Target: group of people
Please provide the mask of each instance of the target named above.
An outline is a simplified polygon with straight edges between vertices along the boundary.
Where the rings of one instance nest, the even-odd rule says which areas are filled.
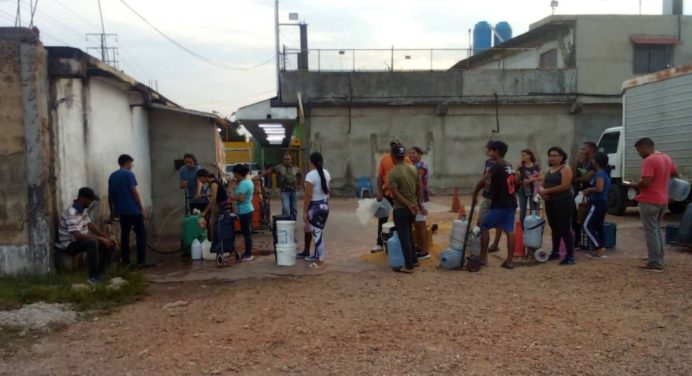
[[[505,158],[509,147],[505,142],[495,140],[487,143],[484,173],[473,190],[473,205],[478,204],[478,223],[481,229],[480,264],[486,265],[489,252],[497,251],[502,232],[506,234],[508,253],[501,267],[513,269],[514,229],[517,206],[521,226],[528,211],[538,211],[541,199],[545,201],[545,212],[552,234],[552,250],[549,260],[560,260],[560,246],[564,247],[566,254],[559,265],[575,264],[574,247],[587,248],[587,256],[598,259],[604,257],[605,236],[604,223],[611,180],[608,155],[597,151],[596,143],[586,142],[581,145],[579,156],[569,166],[567,153],[558,146],[547,149],[548,165],[544,171],[539,167],[534,151],[522,149],[520,162],[516,169]],[[420,259],[429,258],[427,231],[429,166],[422,160],[423,151],[418,147],[406,149],[397,137],[390,140],[390,152],[381,158],[377,173],[377,200],[388,200],[393,208],[392,215],[402,247],[405,264],[399,271],[411,274]],[[217,244],[223,224],[230,217],[238,217],[246,245],[240,261],[252,261],[252,226],[254,183],[248,178],[249,168],[241,164],[234,166],[232,178],[228,188],[221,179],[198,165],[194,155],[186,154],[180,172],[179,188],[185,190],[186,211],[196,210],[212,224],[212,237]],[[293,165],[291,156],[286,153],[281,164],[275,167],[281,192],[282,214],[293,220],[297,219],[297,189],[304,186],[303,219],[306,237],[304,249],[297,256],[311,262],[310,267],[319,268],[325,257],[324,229],[329,215],[330,173],[323,167],[324,159],[320,153],[314,152],[309,156],[310,168],[301,185],[299,169]],[[678,176],[675,164],[669,156],[657,151],[651,138],[642,138],[634,145],[643,160],[640,181],[628,184],[638,191],[639,210],[645,232],[649,261],[640,269],[655,272],[664,271],[663,239],[660,231],[662,218],[668,207],[668,179]],[[89,270],[89,282],[96,283],[111,259],[117,244],[92,222],[87,210],[100,199],[92,188],[82,187],[71,205],[60,215],[56,248],[67,254],[86,253]],[[121,264],[130,266],[130,233],[134,230],[136,238],[137,267],[154,266],[146,261],[145,209],[137,189],[137,181],[133,172],[134,158],[123,153],[118,159],[119,169],[111,174],[108,183],[108,197],[111,219],[118,218],[120,223]],[[388,220],[379,218],[376,244],[371,252],[383,251],[382,227]],[[589,200],[582,216],[576,211],[575,196],[580,193]],[[233,241],[219,251],[235,253]],[[490,244],[489,229],[496,229],[494,241]],[[411,228],[415,228],[416,242],[412,237]],[[587,242],[579,242],[584,232]],[[314,254],[310,252],[311,242],[315,247]],[[232,215],[233,203],[237,207]]]
[[[501,267],[514,269],[513,259],[515,246],[514,233],[516,210],[519,206],[519,223],[522,227],[529,210],[537,214],[542,200],[545,204],[545,212],[552,236],[552,245],[549,260],[560,260],[559,265],[575,265],[575,247],[584,250],[587,257],[598,259],[605,258],[605,218],[608,208],[608,196],[611,184],[609,155],[598,151],[595,142],[585,142],[581,145],[578,157],[568,165],[568,155],[562,148],[555,146],[547,149],[548,167],[542,171],[533,150],[521,149],[521,159],[516,169],[505,159],[509,146],[502,141],[492,140],[486,144],[486,159],[484,173],[473,189],[472,202],[479,207],[477,221],[481,230],[480,265],[487,265],[488,253],[498,251],[501,234],[506,234],[508,253]],[[421,159],[422,149],[414,147],[407,151],[398,138],[392,138],[390,143],[391,151],[381,158],[377,174],[377,201],[388,200],[393,206],[393,220],[404,252],[405,266],[397,271],[411,273],[420,259],[429,257],[426,238],[429,168]],[[643,160],[640,181],[630,185],[638,191],[636,198],[645,232],[649,261],[640,269],[660,273],[664,268],[663,238],[660,232],[662,218],[667,209],[668,199],[667,189],[669,178],[678,176],[676,166],[669,156],[655,150],[654,141],[644,137],[634,145]],[[370,252],[382,251],[382,226],[390,219],[386,216],[378,221],[377,243]],[[490,245],[490,229],[496,229],[494,240]],[[415,243],[409,230],[414,226],[417,237]],[[576,198],[582,198],[581,204],[574,203]],[[561,246],[566,254],[560,257]],[[480,203],[477,195],[482,192]],[[414,249],[414,243],[418,244],[418,249]]]
[[[117,244],[97,226],[93,224],[88,212],[95,202],[99,202],[99,197],[91,187],[81,187],[78,192],[77,197],[73,202],[59,217],[56,247],[58,251],[71,255],[82,253],[86,254],[89,276],[87,281],[93,284],[97,283],[106,267],[110,264]],[[144,222],[145,210],[137,188],[137,181],[132,169],[134,165],[134,159],[125,153],[118,158],[119,169],[111,174],[108,181],[108,200],[111,220],[118,219],[120,223],[121,264],[130,267],[130,237],[131,231],[135,231],[136,241],[137,267],[146,268],[155,265],[146,261],[146,230]]]

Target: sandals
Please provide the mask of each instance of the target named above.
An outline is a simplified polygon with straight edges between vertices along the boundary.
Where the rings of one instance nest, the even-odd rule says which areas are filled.
[[[320,269],[321,267],[317,263],[313,262],[309,264],[308,267],[314,269]]]
[[[499,247],[494,245],[490,245],[492,246],[489,246],[488,251],[490,253],[497,252],[499,251]]]
[[[393,268],[393,271],[407,274],[411,274],[413,273],[413,269],[408,269],[404,267],[399,267],[401,268]]]

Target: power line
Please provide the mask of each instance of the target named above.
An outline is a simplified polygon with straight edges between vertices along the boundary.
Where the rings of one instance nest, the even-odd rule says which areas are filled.
[[[166,34],[154,25],[138,12],[124,0],[119,1],[140,19],[151,27],[158,33],[170,42],[182,50],[204,62],[222,69],[235,70],[251,70],[267,64],[274,61],[274,57],[264,62],[248,67],[235,67],[220,63],[212,60],[191,50],[178,42],[174,39]]]
[[[59,0],[52,0],[56,3],[74,15],[79,18],[90,26],[94,28],[94,29],[98,29],[99,27],[94,24],[90,21],[83,17],[83,16],[76,12],[66,5]]]

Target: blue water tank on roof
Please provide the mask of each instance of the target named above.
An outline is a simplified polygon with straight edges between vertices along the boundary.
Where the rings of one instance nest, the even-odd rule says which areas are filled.
[[[493,38],[494,40],[494,46],[497,46],[504,42],[509,41],[512,37],[512,28],[508,22],[503,21],[496,24],[495,29],[495,33]]]
[[[489,22],[481,21],[476,24],[473,31],[473,55],[477,54],[491,48],[492,38],[492,31]]]

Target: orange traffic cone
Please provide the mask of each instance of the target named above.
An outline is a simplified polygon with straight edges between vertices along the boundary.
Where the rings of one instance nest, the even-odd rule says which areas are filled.
[[[459,214],[458,219],[465,219],[466,217],[466,215],[465,206],[461,205],[459,210]]]
[[[453,196],[452,205],[450,212],[452,212],[456,213],[460,211],[461,207],[461,205],[459,197],[458,187],[455,187]]]
[[[523,242],[523,233],[521,224],[518,220],[515,224],[515,229],[514,233],[515,237],[515,248],[513,256],[516,257],[524,257],[525,255],[525,248]]]

